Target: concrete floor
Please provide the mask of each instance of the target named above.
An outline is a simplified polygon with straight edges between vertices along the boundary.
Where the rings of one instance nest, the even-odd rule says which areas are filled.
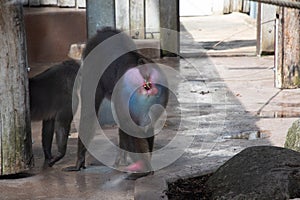
[[[299,89],[293,90],[281,90],[274,88],[273,57],[262,57],[248,56],[254,54],[255,48],[251,42],[255,39],[255,26],[247,16],[236,14],[231,15],[219,16],[190,17],[181,19],[182,30],[182,52],[184,58],[177,61],[173,59],[165,59],[158,61],[176,69],[183,78],[170,80],[170,84],[175,87],[174,94],[180,104],[172,100],[168,108],[168,118],[163,132],[157,135],[155,149],[164,149],[155,153],[154,159],[159,169],[152,175],[134,181],[124,180],[124,173],[113,170],[96,162],[92,157],[88,159],[87,169],[80,172],[69,173],[61,171],[62,168],[74,164],[76,152],[76,134],[72,134],[68,146],[68,152],[64,159],[58,163],[52,168],[45,171],[41,170],[43,159],[40,134],[40,123],[33,123],[34,149],[36,167],[30,172],[33,176],[16,179],[0,179],[0,187],[1,199],[144,199],[167,199],[163,191],[168,188],[166,183],[179,178],[205,174],[213,171],[231,157],[247,147],[257,145],[268,145],[283,146],[285,136],[289,127],[299,116],[300,110],[297,106],[297,100],[300,96]],[[114,142],[117,136],[115,128],[108,128],[106,133]],[[207,49],[207,45],[216,44],[221,41],[227,41],[218,49]],[[191,142],[187,148],[183,146]],[[175,142],[175,147],[169,144]]]

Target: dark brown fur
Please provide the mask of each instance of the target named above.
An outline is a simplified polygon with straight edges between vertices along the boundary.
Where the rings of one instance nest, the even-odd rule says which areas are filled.
[[[72,109],[72,95],[74,82],[80,66],[77,62],[70,60],[56,66],[29,80],[30,92],[30,98],[31,116],[32,120],[43,120],[42,140],[45,157],[45,164],[51,166],[65,156],[70,125],[73,118]],[[96,91],[95,108],[96,112],[99,108],[100,104],[105,97],[110,97],[116,83],[125,72],[129,69],[138,66],[139,64],[151,61],[134,51],[132,51],[123,55],[114,61],[106,70],[100,80]],[[153,148],[153,141],[154,137],[146,138],[138,138],[131,136],[120,130],[120,147],[131,152],[151,152]],[[83,53],[84,60],[92,50],[100,43],[110,37],[121,32],[108,28],[101,30],[92,38],[88,42],[85,50]],[[79,170],[84,167],[86,150],[79,137],[78,144],[78,150],[76,166],[67,168],[68,171]],[[54,131],[56,134],[58,149],[58,153],[52,157],[51,148]],[[124,42],[117,48],[125,48],[129,45],[133,45],[133,41],[128,37],[124,36]],[[167,102],[167,94],[162,97],[163,106],[165,107]],[[139,158],[134,159],[138,160]]]

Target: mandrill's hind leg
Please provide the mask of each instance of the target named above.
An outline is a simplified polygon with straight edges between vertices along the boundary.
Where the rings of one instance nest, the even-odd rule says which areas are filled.
[[[153,141],[154,137],[150,139],[148,138],[140,138],[132,136],[119,129],[120,145],[120,146],[129,153],[127,153],[132,160],[132,164],[127,167],[126,166],[127,171],[132,174],[127,176],[127,179],[136,179],[140,177],[145,176],[149,174],[152,174],[151,157],[151,152],[153,148],[152,146],[150,147],[149,145],[153,145]]]
[[[114,166],[116,168],[118,168],[122,166],[126,166],[130,164],[129,163],[127,159],[128,155],[127,150],[127,146],[126,148],[127,144],[126,145],[127,138],[127,134],[124,134],[120,133],[120,129],[119,132],[119,145],[118,154],[115,161]]]
[[[54,164],[65,156],[67,147],[67,143],[70,129],[70,125],[72,120],[72,113],[68,112],[70,110],[66,109],[57,114],[57,116],[55,120],[55,125],[56,139],[58,150],[57,154],[51,159],[50,166],[54,165]]]

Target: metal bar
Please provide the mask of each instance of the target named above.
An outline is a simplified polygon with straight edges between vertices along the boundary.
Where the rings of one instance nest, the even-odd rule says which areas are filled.
[[[256,2],[268,4],[280,6],[284,7],[293,8],[300,9],[300,2],[294,2],[287,0],[251,0],[249,1],[254,1]]]

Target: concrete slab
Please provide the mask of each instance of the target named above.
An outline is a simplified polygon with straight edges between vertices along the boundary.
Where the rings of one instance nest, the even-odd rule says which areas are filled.
[[[181,55],[185,57],[212,56],[228,56],[255,55],[256,49],[256,29],[255,20],[247,15],[240,13],[234,13],[226,15],[212,15],[196,17],[180,17],[180,31],[181,29],[180,38],[181,42],[180,51]]]

